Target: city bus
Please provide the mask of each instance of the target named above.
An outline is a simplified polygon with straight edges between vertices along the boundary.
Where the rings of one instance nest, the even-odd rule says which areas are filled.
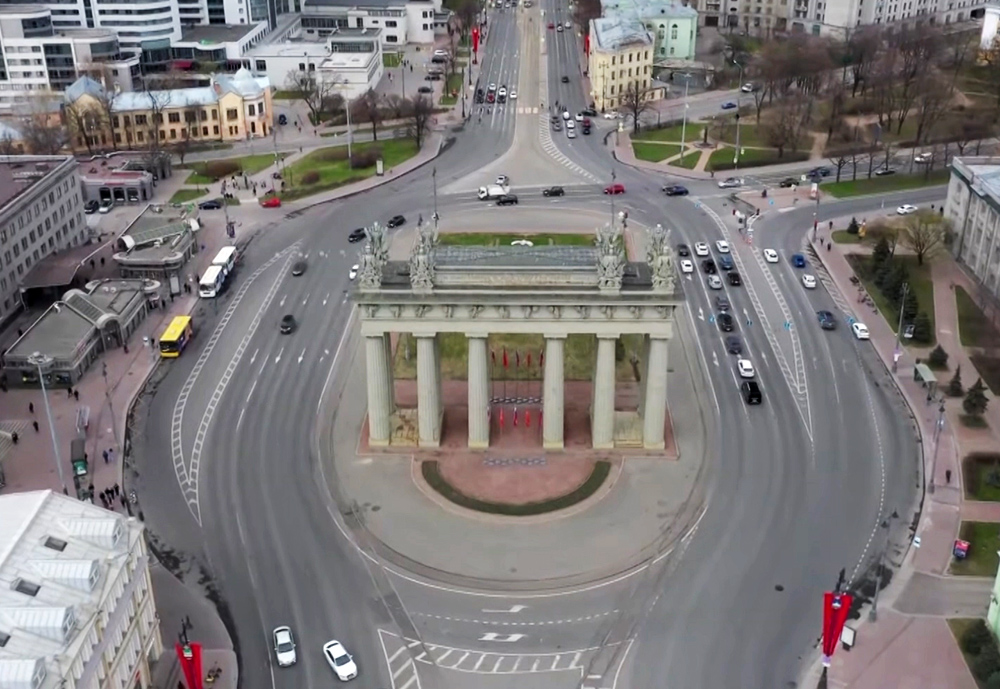
[[[178,316],[173,319],[161,336],[159,343],[162,358],[174,358],[179,357],[193,336],[192,318],[187,316]]]
[[[237,253],[236,247],[232,246],[227,246],[220,250],[212,262],[213,265],[222,267],[227,276],[232,273],[236,265]]]
[[[222,292],[226,279],[226,273],[222,266],[212,265],[206,270],[199,283],[199,296],[203,298],[215,298]]]

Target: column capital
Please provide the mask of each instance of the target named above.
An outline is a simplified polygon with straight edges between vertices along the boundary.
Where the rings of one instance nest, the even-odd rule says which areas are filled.
[[[439,333],[439,331],[414,331],[410,334],[415,338],[421,339],[428,338],[435,338]]]
[[[465,337],[469,339],[480,339],[487,340],[490,334],[480,333],[465,333]]]
[[[616,340],[621,337],[621,333],[597,333],[595,334],[598,339],[611,340]]]
[[[564,340],[568,338],[568,333],[543,333],[544,340]]]

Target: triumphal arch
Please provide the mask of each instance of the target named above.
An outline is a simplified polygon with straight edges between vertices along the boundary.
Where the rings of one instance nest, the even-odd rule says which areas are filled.
[[[564,448],[564,346],[568,335],[587,334],[597,338],[589,416],[592,445],[596,450],[615,447],[616,341],[623,335],[642,335],[638,408],[642,446],[649,449],[663,448],[667,407],[668,341],[673,335],[675,310],[681,302],[668,232],[659,226],[647,233],[645,261],[628,261],[621,228],[610,225],[596,229],[594,246],[513,246],[485,247],[441,246],[431,226],[420,227],[408,260],[389,260],[388,238],[382,226],[369,227],[353,298],[358,305],[366,356],[369,438],[372,446],[389,445],[396,406],[394,395],[392,334],[409,333],[416,339],[417,423],[420,447],[437,447],[441,439],[443,414],[440,333],[463,333],[468,343],[468,447],[487,448],[490,443],[491,396],[488,337],[493,333],[540,334],[544,337],[541,396],[541,442],[546,449]]]

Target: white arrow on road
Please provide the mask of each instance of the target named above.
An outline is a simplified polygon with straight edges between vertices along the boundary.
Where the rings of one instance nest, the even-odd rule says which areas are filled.
[[[280,306],[284,306],[285,300],[286,302],[286,298],[287,297],[283,296],[279,303]]]
[[[509,643],[516,642],[526,637],[527,635],[518,633],[510,634],[500,634],[493,632],[483,634],[478,641],[491,641]]]
[[[324,360],[327,355],[329,355],[329,349],[324,349],[324,354],[321,356],[320,361],[321,362]]]
[[[699,319],[704,321],[704,314],[703,309],[699,306],[698,313],[698,317]]]
[[[485,613],[496,613],[501,614],[506,613],[515,614],[521,612],[529,607],[525,605],[518,604],[513,606],[507,610],[503,610],[483,609],[482,612]]]
[[[329,297],[329,293],[327,293],[323,300],[322,304],[325,306],[327,304]]]
[[[719,365],[718,357],[716,352],[713,352],[712,355],[713,362],[716,367],[720,366]]]
[[[259,348],[255,350],[249,363],[253,364],[259,351]]]
[[[306,351],[305,347],[302,351],[297,361],[300,365],[304,357]]]
[[[303,305],[306,305],[310,295],[307,293],[304,298],[302,302]]]
[[[282,346],[282,349],[281,349],[276,357],[275,362],[276,363],[280,362],[283,351],[284,348]]]

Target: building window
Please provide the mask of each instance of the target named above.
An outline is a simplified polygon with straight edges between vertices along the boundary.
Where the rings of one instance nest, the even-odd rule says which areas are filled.
[[[233,121],[238,119],[238,110],[233,108],[227,109],[226,116],[227,121]]]
[[[40,590],[40,585],[21,579],[16,579],[14,589],[15,590],[20,593],[34,597],[37,595]]]
[[[176,139],[177,137],[176,133],[176,129],[172,128],[169,131],[169,135],[170,139]]]
[[[301,71],[305,71],[306,67],[305,68],[305,63],[299,63],[298,66],[298,70]]]
[[[215,135],[219,135],[220,132],[219,127],[218,125],[214,125],[213,128],[213,132]]]
[[[253,104],[249,104],[251,105],[248,105],[248,115],[252,117],[255,116],[255,107]]]
[[[677,40],[678,36],[678,25],[674,24],[671,28],[671,40]]]
[[[202,129],[203,136],[208,136],[209,132],[209,130],[207,126],[204,126]]]
[[[259,59],[255,61],[255,67],[258,71],[262,71],[262,72],[267,70],[266,60],[261,60]]]
[[[168,119],[169,123],[180,123],[180,113],[174,112],[170,112],[172,113],[168,113]]]

